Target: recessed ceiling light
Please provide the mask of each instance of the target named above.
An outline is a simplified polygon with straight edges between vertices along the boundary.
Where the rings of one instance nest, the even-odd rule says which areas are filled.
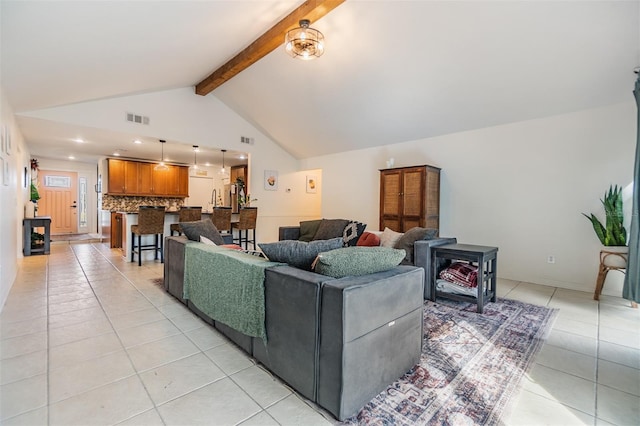
[[[82,143],[86,142],[84,140],[80,138],[77,138],[73,140],[78,143]]]
[[[76,158],[72,155],[71,155],[69,156],[68,157],[69,160],[73,160]]]
[[[120,153],[117,151],[112,154],[115,156],[120,156]]]
[[[210,164],[211,163],[207,162],[206,161],[205,166],[209,167],[207,166],[210,166]]]
[[[142,144],[142,141],[138,139],[135,139],[133,142],[133,143],[138,144]]]
[[[245,159],[245,155],[241,154],[239,157],[240,160],[244,160]]]

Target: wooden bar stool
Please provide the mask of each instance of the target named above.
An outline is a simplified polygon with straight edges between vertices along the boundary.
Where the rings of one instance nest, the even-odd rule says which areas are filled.
[[[182,235],[182,231],[180,227],[180,222],[188,222],[197,221],[201,220],[202,216],[202,206],[182,206],[179,211],[179,222],[170,225],[170,233],[172,237],[176,231],[180,235]]]
[[[138,265],[141,266],[142,251],[149,250],[154,250],[154,260],[158,260],[158,252],[160,255],[161,263],[164,263],[163,248],[163,238],[164,228],[165,210],[165,206],[140,206],[138,210],[138,225],[131,225],[131,262],[134,262],[134,254],[138,253]],[[154,235],[155,239],[154,244],[142,245],[141,238],[144,235]],[[136,235],[137,237],[137,245],[136,242]]]
[[[211,218],[214,225],[222,235],[230,235],[232,231],[231,219],[232,211],[232,207],[214,207],[212,216]]]
[[[231,225],[238,230],[238,238],[234,238],[234,242],[237,242],[240,246],[244,241],[244,248],[248,250],[248,244],[253,243],[253,249],[256,250],[256,240],[255,236],[257,216],[257,207],[245,207],[240,209],[239,218],[238,222]],[[253,238],[249,240],[249,230],[252,230]],[[243,236],[243,230],[244,232],[244,239]]]

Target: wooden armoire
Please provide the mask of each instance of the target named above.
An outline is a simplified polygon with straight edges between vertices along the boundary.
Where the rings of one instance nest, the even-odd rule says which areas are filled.
[[[440,181],[440,168],[427,165],[380,170],[380,220],[379,229],[383,231],[387,227],[397,232],[405,232],[414,227],[422,227],[439,229]]]

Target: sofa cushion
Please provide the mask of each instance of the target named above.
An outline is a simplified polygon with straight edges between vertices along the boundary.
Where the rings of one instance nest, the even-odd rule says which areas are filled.
[[[315,262],[315,272],[336,278],[341,278],[347,276],[355,276],[364,275],[391,269],[399,264],[405,256],[405,251],[396,249],[384,247],[346,247],[320,253]]]
[[[180,222],[180,227],[189,240],[199,241],[202,235],[217,245],[221,245],[225,244],[224,240],[213,223],[210,219],[203,219],[199,221],[187,222]]]
[[[439,230],[430,228],[414,227],[405,232],[396,242],[394,247],[398,249],[403,249],[406,253],[403,263],[408,264],[413,264],[414,246],[415,241],[420,240],[427,240],[435,238]]]
[[[380,246],[380,237],[373,233],[368,232],[364,232],[360,238],[358,239],[357,246],[365,246],[369,247]]]
[[[344,229],[343,234],[343,239],[346,246],[356,246],[359,239],[363,233],[366,227],[366,224],[360,222],[354,221],[350,221]]]
[[[379,244],[383,247],[395,248],[394,247],[397,241],[402,235],[402,233],[398,232],[392,230],[387,227],[386,226],[380,237],[381,242]]]
[[[308,242],[313,240],[322,220],[321,218],[317,220],[303,221],[300,222],[300,235],[299,240],[301,241]]]
[[[463,262],[455,262],[440,272],[439,277],[440,278],[449,282],[465,287],[473,288],[477,287],[477,267]]]
[[[311,265],[319,253],[339,248],[343,246],[343,242],[342,238],[335,238],[331,239],[307,242],[295,240],[287,240],[270,243],[261,243],[258,245],[270,261],[287,263],[292,266],[307,270],[311,270]]]
[[[324,240],[341,237],[342,239],[344,230],[350,221],[343,219],[322,219],[318,229],[316,233],[313,238],[313,240]]]

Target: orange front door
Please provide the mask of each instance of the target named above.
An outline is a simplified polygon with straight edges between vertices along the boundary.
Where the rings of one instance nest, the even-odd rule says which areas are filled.
[[[40,197],[38,204],[38,216],[51,216],[51,234],[77,233],[77,211],[78,207],[77,198],[77,173],[73,172],[67,172],[40,170],[38,173],[38,190]]]

